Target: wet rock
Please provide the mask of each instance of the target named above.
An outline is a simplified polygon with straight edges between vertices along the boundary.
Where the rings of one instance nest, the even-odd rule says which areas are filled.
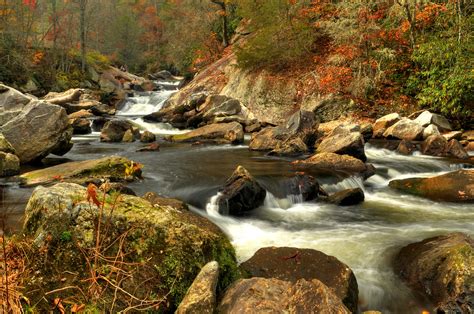
[[[453,139],[460,140],[461,140],[462,136],[462,132],[460,131],[451,131],[451,132],[443,134],[444,138],[445,137],[448,142]]]
[[[127,129],[129,130],[126,130],[121,141],[123,142],[130,143],[135,141],[135,137],[134,133],[132,129]]]
[[[73,128],[73,134],[79,134],[77,135],[85,134],[89,134],[92,132],[91,125],[90,121],[88,119],[84,118],[77,118],[79,119],[74,119],[71,124]]]
[[[474,142],[468,142],[464,147],[466,151],[474,151]]]
[[[46,95],[43,99],[49,103],[62,106],[79,101],[82,94],[83,94],[84,90],[82,89],[69,89],[69,90],[62,92],[59,93],[55,92],[51,92]]]
[[[107,105],[102,103],[96,103],[95,105],[90,108],[91,112],[95,115],[98,116],[115,115],[116,111],[116,109],[112,106]]]
[[[262,128],[261,124],[258,122],[251,125],[245,127],[245,132],[248,133],[252,133],[259,132]]]
[[[3,135],[4,134],[0,133],[0,152],[15,154],[16,153],[14,148],[13,147]]]
[[[228,143],[232,144],[241,143],[243,142],[244,136],[242,125],[236,122],[230,122],[232,123],[213,124],[204,126],[200,128],[183,134],[173,135],[169,137],[170,140],[176,142],[194,142],[198,141],[203,142]]]
[[[177,199],[163,197],[153,192],[148,192],[142,197],[146,200],[149,201],[152,205],[165,206],[169,206],[178,210],[183,211],[188,211],[189,209],[188,205],[182,201]]]
[[[364,149],[364,140],[360,132],[351,132],[348,130],[341,131],[341,130],[335,131],[327,137],[318,145],[317,150],[318,153],[334,153],[342,155],[349,155],[359,159],[365,162],[367,159]]]
[[[281,142],[287,139],[289,136],[285,129],[282,127],[267,127],[256,133],[253,133],[250,141],[249,148],[251,150],[261,151],[272,150]]]
[[[45,102],[34,100],[23,95],[19,92],[3,85],[0,85],[5,92],[0,93],[0,131],[15,150],[16,154],[20,159],[21,163],[26,163],[41,159],[55,150],[58,146],[59,142],[66,142],[70,143],[69,122],[65,110],[58,106],[49,104]]]
[[[429,137],[433,135],[439,135],[441,134],[439,130],[438,131],[438,127],[432,124],[430,124],[424,129],[423,134],[423,139],[427,139]]]
[[[0,152],[0,177],[14,176],[15,175],[19,174],[20,170],[20,160],[16,155],[9,153],[1,151]]]
[[[405,118],[395,123],[384,132],[383,137],[388,138],[394,138],[398,139],[411,141],[418,140],[422,139],[423,135],[424,128],[418,123],[414,121]]]
[[[122,157],[114,156],[99,159],[71,162],[65,163],[51,167],[25,173],[19,176],[22,182],[22,186],[26,187],[39,185],[53,184],[59,182],[69,182],[81,184],[85,184],[91,182],[98,182],[106,179],[112,182],[118,182],[132,180],[141,177],[141,169],[134,162]]]
[[[462,145],[458,140],[454,139],[453,139],[451,140],[450,140],[447,146],[446,151],[449,156],[460,159],[468,159],[469,155]]]
[[[315,177],[310,175],[298,173],[295,176],[289,179],[284,182],[284,186],[286,187],[286,195],[301,195],[303,201],[310,201],[318,199],[321,196],[327,196],[327,193],[324,191]]]
[[[156,152],[160,150],[160,145],[157,143],[152,143],[148,145],[147,145],[136,150],[138,152]]]
[[[392,180],[389,184],[390,187],[401,191],[407,193],[427,198],[435,201],[458,202],[474,202],[474,170],[458,170],[446,174],[428,178],[411,178],[399,180]]]
[[[474,130],[469,130],[471,131],[467,131],[463,133],[461,138],[462,140],[466,140],[472,142],[474,141]]]
[[[97,117],[92,120],[92,127],[93,131],[97,132],[101,132],[101,131],[105,125],[105,124],[110,120],[104,117]]]
[[[111,120],[107,121],[101,131],[100,137],[100,141],[105,142],[121,142],[123,139],[125,134],[128,130],[132,131],[132,125],[128,121],[122,120]],[[133,132],[132,135],[133,138]]]
[[[141,135],[140,140],[140,142],[145,143],[151,143],[155,141],[156,141],[156,137],[153,133],[148,131],[144,131]]]
[[[365,142],[369,141],[372,138],[374,133],[373,129],[373,125],[369,123],[362,123],[360,127],[360,133],[361,133],[363,137]]]
[[[360,160],[354,157],[347,155],[341,155],[333,153],[318,153],[305,160],[296,161],[292,163],[296,168],[304,170],[307,169],[334,171],[350,174],[364,174],[368,169],[366,164]]]
[[[69,114],[68,117],[71,121],[72,120],[83,118],[90,118],[94,116],[90,111],[82,109],[76,112]]]
[[[225,235],[211,222],[200,216],[187,211],[179,211],[168,206],[151,205],[148,201],[135,196],[121,195],[118,199],[107,197],[102,219],[104,236],[102,239],[104,247],[110,246],[107,252],[111,256],[126,256],[125,261],[133,266],[133,278],[125,277],[121,282],[127,291],[133,287],[133,295],[143,300],[153,294],[155,300],[164,299],[160,304],[160,310],[167,313],[172,312],[179,304],[203,265],[216,260],[220,266],[220,289],[225,288],[227,284],[235,280],[238,273],[234,250]],[[34,244],[31,248],[36,260],[31,266],[27,291],[42,288],[49,291],[66,287],[71,284],[87,290],[89,274],[84,268],[87,263],[84,252],[93,251],[96,246],[95,227],[100,211],[95,204],[87,199],[87,188],[69,183],[61,183],[49,188],[39,187],[34,190],[25,211],[24,233],[34,238]],[[103,307],[109,309],[114,298],[115,289],[103,289],[101,297]],[[115,309],[127,308],[129,298],[119,291]],[[68,277],[68,283],[57,280],[66,273],[73,273],[78,275]],[[31,296],[31,302],[37,303],[44,296],[40,294]],[[66,289],[61,295],[65,297],[72,296],[77,292]],[[124,242],[124,246],[112,245],[118,239]],[[63,240],[65,234],[74,241]],[[112,274],[105,266],[102,271]],[[99,193],[99,201],[103,200]]]
[[[214,314],[217,305],[216,300],[216,291],[219,274],[219,264],[214,261],[205,265],[201,270],[195,279],[175,313],[178,314],[192,314],[196,313],[209,314]]]
[[[403,155],[411,155],[413,152],[417,150],[417,146],[413,143],[411,141],[403,140],[399,143],[399,144],[397,148],[397,152]]]
[[[296,138],[291,138],[282,142],[278,142],[275,148],[270,152],[267,154],[274,156],[297,156],[305,153],[309,150],[307,146],[300,137],[294,137]]]
[[[219,190],[220,196],[218,200],[218,209],[220,213],[227,215],[242,215],[257,208],[263,204],[266,196],[266,190],[261,187],[260,185],[244,167],[238,166],[230,178],[228,178],[224,186]]]
[[[330,203],[341,206],[351,206],[356,205],[361,203],[365,201],[365,196],[363,190],[359,188],[354,188],[356,189],[349,189],[337,192],[331,195],[326,199]]]
[[[356,279],[351,269],[346,265],[333,256],[329,256],[319,251],[308,249],[304,249],[285,247],[269,247],[260,249],[247,261],[241,264],[241,268],[253,277],[273,278],[294,283],[301,279],[309,281],[315,279],[320,281],[332,290],[338,298],[342,300],[345,305],[353,313],[357,312],[358,300],[358,287]]]
[[[209,124],[217,123],[221,123],[238,122],[244,125],[250,125],[256,122],[254,115],[243,105],[237,99],[224,98],[219,95],[211,96],[208,98],[219,99],[219,100],[207,102],[203,105],[206,109],[203,114],[203,119]],[[223,102],[219,104],[220,100],[225,100]]]
[[[460,233],[453,233],[426,239],[420,242],[413,243],[401,249],[396,258],[394,264],[395,272],[412,288],[418,292],[427,296],[434,304],[437,309],[436,313],[471,313],[474,309],[474,275],[474,240],[467,235]]]
[[[447,148],[448,143],[444,137],[440,135],[433,135],[429,137],[422,143],[421,148],[421,152],[426,155],[437,156],[444,156]]]
[[[415,123],[416,122],[421,125],[421,126],[426,127],[432,124],[438,127],[439,130],[443,132],[445,131],[449,131],[453,130],[448,120],[443,116],[429,112],[430,111],[424,111],[415,119]]]
[[[136,194],[133,190],[122,183],[118,182],[106,182],[102,184],[101,184],[99,188],[102,191],[109,194],[116,193],[129,195],[136,196]]]
[[[153,74],[150,74],[150,79],[157,80],[172,80],[174,76],[168,71],[167,70],[164,70],[157,72]]]
[[[373,137],[375,138],[379,138],[384,136],[385,131],[396,123],[401,119],[400,115],[397,113],[393,113],[382,117],[377,120],[376,121],[373,127]]]
[[[295,282],[291,282],[275,279],[255,278],[239,280],[227,290],[218,308],[218,313],[240,314],[241,313],[314,313],[347,314],[351,313],[348,308],[344,305],[334,292],[320,281],[316,279],[310,280],[301,279]]]

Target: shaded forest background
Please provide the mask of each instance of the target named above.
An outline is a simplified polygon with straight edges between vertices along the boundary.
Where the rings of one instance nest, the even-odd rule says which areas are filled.
[[[144,75],[163,69],[192,78],[196,72],[229,53],[236,53],[239,67],[252,71],[265,70],[301,80],[304,89],[316,90],[320,93],[342,95],[366,106],[384,106],[390,103],[401,107],[428,108],[461,121],[471,120],[474,109],[474,47],[473,32],[474,24],[472,0],[371,0],[365,1],[343,0],[336,1],[322,0],[46,0],[0,0],[0,81],[19,87],[33,84],[39,86],[42,92],[63,90],[81,86],[88,76],[110,65],[125,67],[131,72]],[[233,44],[232,38],[243,34],[245,38]]]

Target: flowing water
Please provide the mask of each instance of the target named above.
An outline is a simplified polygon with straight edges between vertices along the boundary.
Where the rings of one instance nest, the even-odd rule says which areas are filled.
[[[378,168],[376,174],[365,182],[358,177],[342,178],[326,175],[318,178],[324,189],[332,193],[346,188],[361,187],[365,192],[366,200],[362,205],[343,207],[320,203],[303,202],[300,195],[286,195],[284,182],[293,171],[287,159],[266,157],[263,153],[249,151],[247,145],[197,146],[162,142],[160,152],[136,153],[136,149],[144,145],[139,143],[100,143],[96,134],[75,138],[76,145],[65,157],[71,160],[92,159],[114,154],[119,154],[144,164],[144,180],[130,185],[139,195],[151,191],[167,196],[179,198],[190,204],[193,211],[214,221],[230,238],[236,250],[240,262],[251,257],[258,248],[269,246],[287,246],[316,249],[336,257],[351,267],[357,277],[360,293],[360,309],[378,310],[388,313],[420,313],[426,304],[409,290],[393,273],[391,265],[395,254],[402,246],[432,236],[455,231],[474,234],[474,213],[472,205],[433,202],[422,198],[401,194],[388,188],[389,180],[414,176],[431,176],[470,166],[451,163],[449,160],[424,156],[404,156],[366,144],[367,160]],[[237,218],[220,215],[216,210],[217,191],[238,165],[244,165],[268,191],[264,205],[246,217]],[[173,91],[142,93],[130,99],[118,113],[118,117],[128,119],[140,127],[161,135],[181,132],[165,124],[148,124],[140,117],[159,109]],[[10,197],[6,197],[5,202],[16,197],[29,195],[32,191],[9,187]]]

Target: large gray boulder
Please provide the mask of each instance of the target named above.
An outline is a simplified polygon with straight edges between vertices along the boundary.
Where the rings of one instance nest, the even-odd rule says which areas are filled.
[[[425,127],[429,126],[431,124],[435,125],[439,130],[443,132],[445,131],[449,131],[453,130],[449,122],[445,117],[438,114],[431,113],[430,111],[424,111],[415,119],[415,123],[416,122],[422,126]]]
[[[423,135],[424,127],[419,124],[419,123],[406,118],[404,118],[396,123],[390,127],[384,132],[383,136],[387,138],[393,138],[410,141],[422,139]]]
[[[46,156],[50,153],[64,153],[73,146],[70,142],[72,133],[67,115],[65,110],[59,106],[53,105],[42,101],[34,100],[26,96],[15,90],[4,85],[0,85],[0,131],[15,150],[16,154],[20,159],[21,163],[26,163],[40,159]]]

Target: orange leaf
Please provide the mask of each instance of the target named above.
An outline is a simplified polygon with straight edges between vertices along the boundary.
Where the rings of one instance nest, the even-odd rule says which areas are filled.
[[[85,307],[85,305],[83,304],[80,305],[74,304],[71,309],[71,312],[74,313],[78,313],[84,311]]]

